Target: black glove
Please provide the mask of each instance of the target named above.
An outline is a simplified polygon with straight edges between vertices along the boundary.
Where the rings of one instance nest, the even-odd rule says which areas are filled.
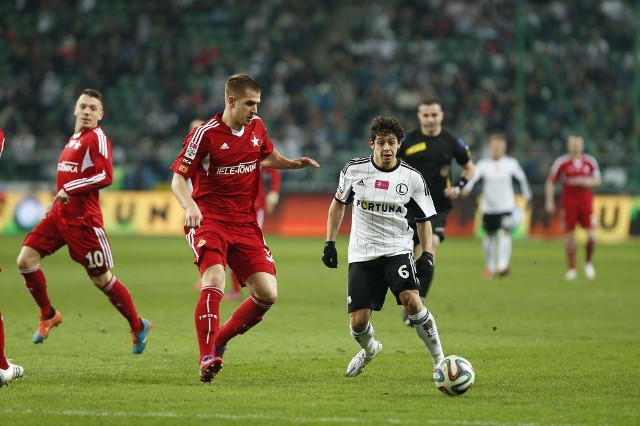
[[[338,259],[337,252],[335,245],[335,241],[326,241],[323,252],[322,260],[325,265],[330,268],[337,268],[338,263]]]
[[[433,256],[431,253],[424,251],[420,257],[415,261],[417,276],[419,277],[423,277],[428,275],[432,273],[434,268],[434,261]]]

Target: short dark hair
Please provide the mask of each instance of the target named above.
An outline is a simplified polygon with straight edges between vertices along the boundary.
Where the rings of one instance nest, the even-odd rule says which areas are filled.
[[[427,106],[432,105],[437,105],[435,104],[442,106],[440,99],[436,96],[435,95],[431,95],[426,98],[423,99],[418,106],[418,108],[423,105]]]
[[[400,142],[404,137],[404,131],[400,124],[398,120],[392,117],[384,116],[377,116],[372,122],[370,128],[370,140],[373,141],[376,139],[376,136],[394,134],[397,138]]]
[[[89,88],[86,88],[82,93],[82,95],[86,95],[97,99],[101,102],[103,111],[105,107],[102,93],[97,90]]]
[[[263,90],[260,86],[253,78],[246,74],[235,74],[229,77],[225,85],[225,96],[242,97],[248,89],[259,93]]]

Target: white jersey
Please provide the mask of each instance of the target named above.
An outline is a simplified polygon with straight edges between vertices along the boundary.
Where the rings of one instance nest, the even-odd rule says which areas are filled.
[[[385,256],[391,256],[413,252],[413,231],[409,226],[406,217],[407,205],[411,204],[416,206],[416,222],[423,222],[436,216],[436,211],[430,194],[422,175],[414,168],[399,160],[397,165],[393,169],[385,170],[378,168],[373,162],[373,157],[369,156],[350,160],[341,171],[339,184],[335,199],[339,202],[345,204],[353,203],[351,232],[348,253],[348,263],[366,261]]]
[[[513,178],[517,179],[520,185],[521,191],[523,196],[527,201],[531,200],[532,193],[524,172],[515,158],[507,156],[504,156],[497,160],[490,158],[481,160],[477,163],[475,175],[469,181],[464,189],[470,191],[479,180],[483,178],[483,196],[480,206],[481,211],[486,214],[505,213],[512,212],[516,207],[513,183]]]

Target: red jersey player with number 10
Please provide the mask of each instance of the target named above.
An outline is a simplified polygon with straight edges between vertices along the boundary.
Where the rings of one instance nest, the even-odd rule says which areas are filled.
[[[200,381],[209,383],[222,368],[222,358],[228,341],[259,323],[277,298],[277,286],[274,260],[257,222],[254,204],[259,189],[260,167],[279,169],[297,169],[309,166],[320,167],[315,160],[305,157],[293,160],[282,156],[274,147],[268,136],[264,123],[257,115],[257,108],[261,101],[261,89],[257,82],[246,74],[236,74],[228,78],[225,87],[225,109],[195,128],[185,138],[181,151],[171,167],[174,174],[171,187],[180,205],[185,211],[185,233],[201,276],[201,290],[194,314],[195,324],[200,354]],[[225,268],[227,264],[250,291],[250,296],[241,303],[224,325],[220,326],[219,307],[225,288]],[[193,192],[189,189],[188,178],[193,182]]]
[[[74,113],[76,118],[75,131],[64,148],[58,160],[56,179],[57,194],[47,208],[44,219],[26,236],[17,260],[18,267],[32,296],[41,310],[40,324],[33,336],[33,343],[42,343],[48,336],[51,329],[62,323],[62,315],[52,305],[48,296],[46,280],[40,265],[41,260],[66,245],[73,260],[82,265],[92,281],[109,299],[112,304],[128,321],[133,339],[132,353],[139,354],[144,351],[152,323],[139,317],[128,289],[112,274],[113,259],[109,242],[103,226],[103,219],[99,201],[99,190],[112,184],[113,170],[110,141],[98,124],[105,114],[102,93],[93,89],[85,89],[76,102]]]
[[[567,140],[567,153],[557,158],[552,165],[550,172],[545,183],[545,210],[551,215],[556,209],[554,200],[555,184],[558,182],[562,184],[561,205],[560,213],[563,226],[566,233],[566,250],[568,265],[568,270],[565,275],[566,280],[573,280],[577,277],[576,264],[576,251],[575,228],[578,223],[586,230],[588,236],[585,249],[585,259],[584,268],[585,276],[589,279],[595,279],[595,269],[592,263],[592,258],[596,243],[595,234],[596,219],[593,210],[593,195],[592,188],[601,184],[601,177],[599,167],[595,158],[584,153],[584,141],[582,136],[571,134]]]

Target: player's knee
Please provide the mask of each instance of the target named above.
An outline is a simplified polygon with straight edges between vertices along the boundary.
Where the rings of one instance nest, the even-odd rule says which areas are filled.
[[[16,260],[16,265],[19,270],[24,270],[32,268],[36,266],[40,263],[41,257],[37,251],[29,247],[23,246]]]

